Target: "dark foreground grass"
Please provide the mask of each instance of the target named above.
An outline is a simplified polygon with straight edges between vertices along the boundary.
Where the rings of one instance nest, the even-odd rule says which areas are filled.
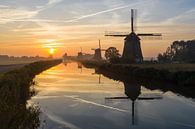
[[[60,63],[62,61],[60,60],[51,60],[49,61],[41,61],[29,64],[21,68],[13,70],[2,75],[0,79],[0,125],[1,129],[34,129],[38,128],[40,124],[39,117],[40,112],[39,107],[33,105],[27,106],[27,100],[36,93],[30,86],[34,85],[33,78],[38,74],[47,69]]]

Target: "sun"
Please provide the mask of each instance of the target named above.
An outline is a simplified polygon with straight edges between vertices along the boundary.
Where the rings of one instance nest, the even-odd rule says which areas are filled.
[[[49,54],[52,55],[55,53],[55,49],[54,48],[50,48],[49,50]]]

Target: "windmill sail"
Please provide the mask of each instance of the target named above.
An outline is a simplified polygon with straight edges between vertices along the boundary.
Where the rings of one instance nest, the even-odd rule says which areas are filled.
[[[131,31],[134,32],[134,11],[135,10],[131,9]]]
[[[158,37],[160,36],[161,38],[161,34],[145,33],[147,34],[136,34],[134,28],[134,11],[135,10],[131,9],[131,32],[130,34],[126,33],[122,32],[124,33],[106,33],[105,36],[123,37],[125,37],[124,42],[124,47],[122,57],[122,61],[125,63],[139,63],[143,62],[143,56],[141,48],[140,40],[139,36],[148,37]]]

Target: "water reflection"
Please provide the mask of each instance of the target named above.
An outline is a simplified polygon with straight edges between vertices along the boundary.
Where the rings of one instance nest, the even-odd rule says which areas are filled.
[[[132,102],[132,125],[136,124],[135,123],[135,101],[138,100],[150,100],[161,99],[163,98],[161,94],[144,94],[141,96],[140,97],[141,93],[141,85],[134,83],[122,82],[124,83],[125,95],[128,97],[106,97],[105,99],[130,99]]]
[[[19,98],[9,98],[9,100],[4,98],[0,97],[0,129],[37,129],[40,125],[40,121],[39,116],[40,112],[39,107],[33,104],[31,104],[27,102],[30,97],[35,96],[37,92],[33,87],[32,85],[29,90],[29,86],[26,85],[30,85],[33,83],[29,83],[31,84],[22,85],[21,92],[19,92],[20,96]],[[5,89],[4,92],[6,92]],[[14,100],[16,101],[13,101]],[[10,102],[12,103],[9,103]]]
[[[83,68],[82,64],[78,62],[77,65],[78,63],[78,69],[80,69],[80,73],[82,73],[82,68]]]
[[[101,74],[97,72],[97,70],[96,68],[94,73],[91,74],[94,75],[98,75],[98,83],[101,84]]]
[[[38,83],[38,87],[35,87],[41,91],[31,100],[34,103],[39,103],[40,107],[43,112],[43,118],[46,122],[45,129],[59,128],[100,129],[109,129],[107,128],[117,129],[121,128],[126,129],[134,128],[139,129],[147,129],[156,128],[160,129],[169,128],[174,129],[195,128],[195,116],[191,113],[195,111],[195,104],[189,99],[177,95],[172,92],[164,92],[164,90],[160,91],[160,88],[153,84],[153,89],[127,77],[126,78],[116,75],[95,69],[88,69],[77,63],[67,63],[66,66],[62,64],[46,71],[36,77],[35,79]]]
[[[99,69],[98,68],[97,73],[102,74],[106,77],[110,78],[111,79],[124,82],[133,83],[133,84],[136,83],[139,85],[141,85],[150,90],[159,90],[165,93],[165,92],[169,92],[170,91],[176,94],[181,95],[188,98],[193,98],[191,99],[195,98],[195,88],[191,87],[187,87],[181,86],[178,85],[165,82],[160,82],[154,81],[142,80],[144,79],[140,80],[139,78],[135,79],[127,77],[128,76],[118,75],[117,74],[110,72],[106,71]]]

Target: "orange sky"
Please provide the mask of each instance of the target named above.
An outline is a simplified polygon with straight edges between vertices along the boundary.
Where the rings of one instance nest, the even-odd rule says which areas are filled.
[[[65,52],[69,55],[76,55],[79,50],[80,52],[80,47],[82,47],[84,53],[92,53],[94,52],[90,49],[98,47],[98,39],[101,39],[102,48],[107,48],[111,46],[117,47],[121,54],[123,47],[123,38],[113,37],[104,37],[105,30],[128,32],[128,23],[123,25],[117,25],[113,26],[109,25],[95,26],[96,25],[90,26],[85,26],[80,25],[76,26],[51,26],[52,30],[49,28],[41,28],[37,30],[24,29],[15,30],[9,33],[3,37],[1,35],[1,43],[2,41],[0,50],[1,54],[6,54],[20,56],[24,55],[33,56],[39,55],[48,57],[50,48],[56,49],[55,54],[54,52],[54,57],[61,57]],[[137,32],[143,33],[146,32],[155,32],[163,34],[162,40],[158,40],[142,39],[141,44],[144,56],[147,57],[155,57],[160,52],[165,51],[169,44],[176,40],[189,40],[194,38],[194,34],[186,34],[182,31],[191,27],[195,27],[192,25],[183,25],[182,27],[178,26],[144,27],[137,28]]]
[[[124,43],[123,38],[104,37],[105,31],[128,32],[130,31],[130,8],[137,8],[136,25],[136,33],[162,33],[162,40],[147,40],[145,39],[141,40],[141,44],[144,56],[145,57],[156,57],[160,52],[164,52],[171,43],[176,40],[190,40],[195,39],[195,11],[194,7],[195,3],[194,0],[182,0],[178,1],[160,0],[134,1],[136,0],[99,0],[98,2],[94,0],[77,0],[73,1],[57,0],[46,0],[42,1],[38,0],[28,1],[14,0],[16,1],[8,0],[6,2],[0,1],[0,10],[1,14],[0,19],[0,54],[6,54],[12,56],[36,56],[36,55],[48,57],[51,48],[55,49],[54,57],[61,57],[65,52],[69,55],[76,55],[81,46],[84,53],[92,53],[94,52],[90,49],[98,47],[98,40],[101,39],[102,48],[107,48],[111,46],[116,47],[122,53]]]

